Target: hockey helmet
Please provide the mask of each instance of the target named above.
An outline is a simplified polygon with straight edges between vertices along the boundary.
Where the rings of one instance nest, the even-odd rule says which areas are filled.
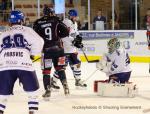
[[[120,41],[116,38],[111,38],[108,42],[107,44],[108,48],[108,52],[111,53],[112,53],[116,50],[119,49],[120,45]]]
[[[70,17],[71,16],[77,17],[78,15],[77,11],[75,9],[71,9],[71,11],[70,9],[68,13]]]
[[[20,23],[23,19],[24,21],[24,15],[21,11],[17,10],[13,10],[15,11],[11,11],[9,19],[10,24],[11,23]]]
[[[43,14],[45,15],[49,15],[50,13],[53,14],[54,13],[54,9],[47,6],[45,6],[43,10]]]

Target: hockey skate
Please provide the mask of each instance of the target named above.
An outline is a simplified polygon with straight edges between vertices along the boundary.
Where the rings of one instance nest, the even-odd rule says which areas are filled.
[[[34,111],[29,111],[29,114],[35,114]]]
[[[84,82],[80,79],[75,79],[75,83],[76,89],[83,89],[84,87],[84,90],[87,86],[87,84],[83,83]]]
[[[46,91],[45,92],[42,96],[44,99],[45,100],[49,100],[49,98],[51,95],[51,90],[50,86],[48,86]]]
[[[56,90],[56,91],[60,89],[60,87],[56,84],[58,83],[54,81],[52,77],[51,84],[51,86],[52,90]]]
[[[70,94],[68,85],[66,81],[63,81],[62,86],[63,84],[64,93],[66,96]]]

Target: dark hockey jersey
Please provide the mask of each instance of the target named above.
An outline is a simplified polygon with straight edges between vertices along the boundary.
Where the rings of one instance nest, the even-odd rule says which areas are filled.
[[[44,49],[47,48],[54,47],[52,46],[60,45],[61,43],[60,39],[65,37],[69,35],[69,32],[65,24],[64,24],[60,21],[58,17],[54,16],[45,16],[39,19],[34,22],[33,28],[44,40]]]

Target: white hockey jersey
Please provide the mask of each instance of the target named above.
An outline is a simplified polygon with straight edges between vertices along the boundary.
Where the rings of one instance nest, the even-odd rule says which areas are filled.
[[[77,35],[79,34],[77,27],[77,23],[75,22],[74,24],[70,19],[66,18],[63,20],[63,22],[68,28],[70,32],[69,33],[69,37],[66,37],[62,39],[64,47],[65,54],[66,53],[72,53],[77,52],[77,48],[74,46],[73,46],[72,42],[76,36]]]
[[[41,55],[41,53],[43,46],[44,42],[42,38],[32,29],[31,28],[19,25],[15,25],[9,28],[5,31],[1,33],[0,38],[0,71],[5,70],[11,70],[16,69],[21,70],[34,71],[33,65],[32,64],[32,60],[30,59],[30,55]]]
[[[108,76],[111,75],[118,73],[129,72],[131,71],[130,64],[130,59],[127,52],[123,49],[119,49],[115,51],[111,54],[110,53],[104,54],[103,58],[102,56],[102,61],[106,61],[106,65],[107,69],[106,73]]]

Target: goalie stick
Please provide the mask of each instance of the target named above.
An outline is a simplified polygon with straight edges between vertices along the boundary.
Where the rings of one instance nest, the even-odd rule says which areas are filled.
[[[86,79],[82,81],[82,83],[87,82],[90,78],[94,76],[94,74],[99,70],[97,69],[89,75]]]
[[[85,58],[88,63],[92,63],[99,62],[99,60],[93,60],[89,61],[89,58],[88,60],[87,56],[84,51],[83,48],[80,48],[83,53]]]

